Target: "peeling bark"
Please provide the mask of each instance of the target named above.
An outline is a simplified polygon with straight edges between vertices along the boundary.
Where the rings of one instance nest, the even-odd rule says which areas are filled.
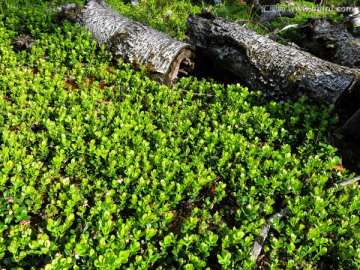
[[[132,64],[136,67],[141,66],[146,66],[159,82],[168,85],[178,80],[178,78],[191,72],[194,68],[194,48],[188,44],[178,41],[163,33],[138,22],[129,19],[116,12],[103,0],[89,0],[85,6],[73,5],[64,6],[57,10],[66,17],[88,29],[98,44],[105,44],[108,49],[112,52],[114,56]]]

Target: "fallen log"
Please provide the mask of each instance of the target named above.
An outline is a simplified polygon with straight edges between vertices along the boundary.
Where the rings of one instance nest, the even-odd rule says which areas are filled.
[[[168,85],[178,80],[179,77],[190,74],[194,68],[194,48],[189,44],[175,40],[169,36],[163,33],[138,22],[129,19],[116,12],[103,0],[89,0],[84,6],[71,4],[60,7],[57,10],[61,15],[70,20],[79,24],[89,30],[98,44],[105,44],[115,57],[120,58],[136,67],[145,66],[154,75],[155,79],[161,83]]]
[[[340,104],[344,97],[351,96],[351,100],[360,101],[360,69],[350,68],[319,59],[308,53],[289,46],[282,45],[263,36],[257,34],[253,31],[234,22],[225,19],[200,15],[189,15],[186,23],[190,43],[197,48],[197,52],[207,59],[211,59],[214,64],[211,68],[215,69],[220,68],[231,74],[240,82],[252,89],[262,90],[265,96],[275,100],[288,101],[295,101],[302,97],[306,98],[310,102],[318,104]],[[359,101],[352,110],[350,114],[355,112],[359,106]]]
[[[310,19],[300,27],[300,37],[298,45],[307,50],[311,53],[319,57],[341,65],[360,68],[360,39],[355,38],[352,34],[347,31],[345,25],[336,23],[328,17],[322,18]]]

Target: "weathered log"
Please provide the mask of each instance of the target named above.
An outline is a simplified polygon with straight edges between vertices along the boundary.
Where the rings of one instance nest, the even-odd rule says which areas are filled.
[[[254,7],[256,11],[260,14],[260,19],[258,20],[262,23],[265,23],[274,21],[277,17],[286,17],[293,18],[297,15],[296,14],[290,10],[280,10],[276,9],[275,3],[276,4],[280,1],[270,1],[250,0],[246,0],[247,4]]]
[[[191,44],[195,46],[198,54],[203,54],[207,59],[211,59],[214,64],[213,68],[221,67],[251,89],[258,89],[263,91],[264,95],[273,99],[285,101],[294,101],[303,96],[311,102],[319,104],[339,104],[344,96],[352,95],[351,100],[360,99],[360,70],[341,66],[318,58],[306,52],[301,51],[293,47],[282,45],[263,36],[257,34],[253,31],[234,22],[224,19],[198,15],[190,15],[186,23]],[[353,112],[358,108],[360,101],[356,108],[352,108]]]
[[[194,69],[194,49],[191,45],[178,41],[163,33],[138,22],[129,19],[116,12],[103,0],[88,0],[85,6],[75,5],[66,5],[57,10],[66,17],[86,28],[91,32],[94,39],[100,44],[105,44],[108,49],[117,57],[136,66],[146,66],[160,83],[169,84],[176,81],[182,74],[186,75]]]
[[[345,25],[333,22],[328,16],[323,18],[310,19],[300,27],[301,38],[299,40],[298,44],[311,53],[319,57],[341,65],[360,68],[360,39],[355,38],[352,34],[347,31]]]

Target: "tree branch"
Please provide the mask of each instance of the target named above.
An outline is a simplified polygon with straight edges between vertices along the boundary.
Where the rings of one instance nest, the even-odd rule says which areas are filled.
[[[262,228],[262,229],[260,233],[255,240],[255,241],[252,247],[251,253],[255,260],[256,261],[261,252],[263,245],[268,235],[268,233],[270,229],[270,223],[272,223],[276,217],[280,219],[284,217],[289,211],[290,210],[286,207],[282,209],[277,213],[271,216],[266,222]]]
[[[338,184],[335,184],[335,188],[346,186],[350,185],[359,181],[360,181],[360,175],[358,176],[357,176],[351,179],[345,181]]]

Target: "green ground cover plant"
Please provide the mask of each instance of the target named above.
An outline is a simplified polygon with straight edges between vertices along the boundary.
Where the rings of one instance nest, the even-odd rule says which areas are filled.
[[[336,121],[329,108],[307,105],[305,100],[292,104],[265,101],[260,93],[236,84],[222,85],[212,80],[185,78],[172,87],[161,86],[147,77],[145,70],[135,71],[128,65],[113,59],[103,46],[98,48],[86,31],[43,11],[49,3],[8,9],[0,17],[0,266],[5,269],[249,269],[257,267],[272,268],[333,268],[355,269],[360,267],[359,225],[360,195],[358,185],[334,188],[335,184],[352,177],[351,173],[342,167],[336,149],[328,143],[327,132]],[[289,207],[289,214],[281,220],[275,219],[264,247],[261,259],[256,264],[250,254],[251,248],[267,218],[285,207]],[[36,42],[28,51],[14,52],[10,41],[19,34],[30,34]]]

